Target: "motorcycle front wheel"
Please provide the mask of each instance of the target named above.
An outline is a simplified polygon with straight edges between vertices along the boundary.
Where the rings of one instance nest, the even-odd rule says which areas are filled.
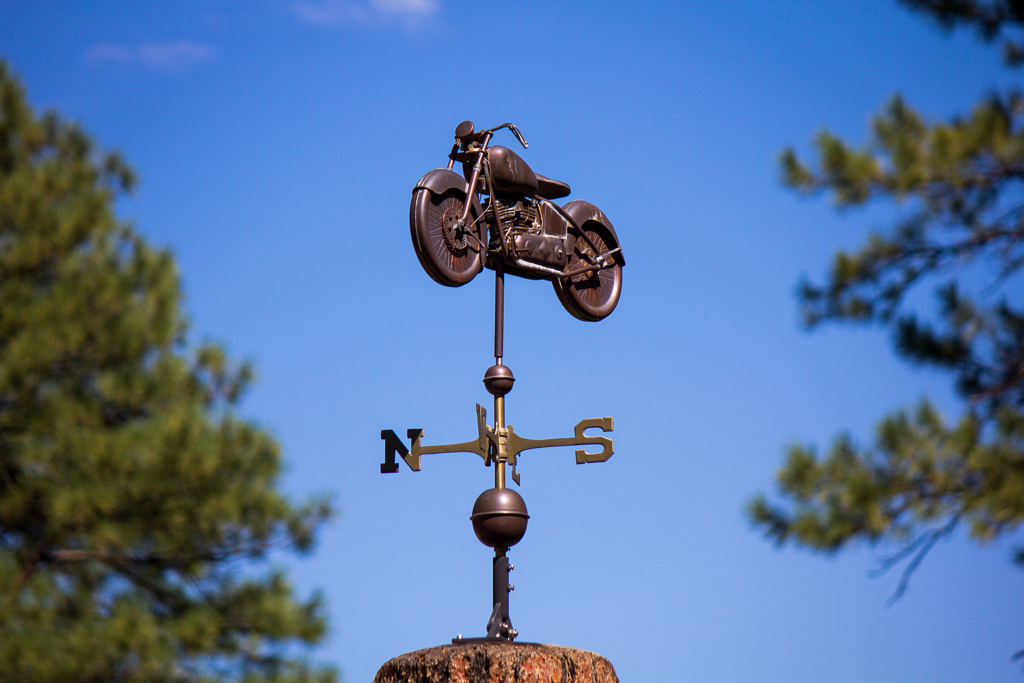
[[[580,274],[567,278],[559,277],[552,280],[557,297],[565,309],[576,318],[585,321],[594,322],[604,319],[615,309],[621,293],[622,281],[622,268],[617,262],[612,267]],[[594,263],[597,255],[588,242],[578,235],[566,270]],[[583,230],[600,253],[606,252],[613,241],[604,226],[590,221],[583,226]]]
[[[415,251],[422,266],[430,277],[443,286],[457,287],[469,283],[483,268],[483,229],[479,225],[475,211],[471,208],[467,222],[473,231],[457,228],[457,221],[462,215],[466,202],[465,193],[454,188],[438,195],[426,188],[419,188],[413,194],[410,209],[410,230]]]

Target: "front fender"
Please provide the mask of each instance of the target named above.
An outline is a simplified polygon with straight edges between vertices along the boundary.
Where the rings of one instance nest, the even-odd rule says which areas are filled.
[[[413,194],[417,189],[424,188],[435,194],[441,194],[452,189],[456,189],[464,193],[468,184],[462,176],[446,168],[440,168],[429,171],[417,182],[413,189]],[[476,216],[481,216],[483,212],[476,194],[472,198],[472,204]]]
[[[615,243],[610,248],[621,247],[621,243],[611,222],[602,211],[591,203],[581,200],[573,200],[564,205],[563,210],[572,220],[576,228],[581,229],[584,223],[591,221],[597,222],[607,229]],[[621,250],[612,256],[620,267],[626,264]]]

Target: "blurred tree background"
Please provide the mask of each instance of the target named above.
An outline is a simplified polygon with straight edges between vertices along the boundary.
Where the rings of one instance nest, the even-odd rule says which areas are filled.
[[[319,526],[333,514],[326,498],[294,504],[277,490],[282,464],[279,446],[265,429],[234,414],[253,373],[247,364],[231,362],[219,345],[188,347],[178,277],[170,253],[149,247],[131,227],[115,218],[113,203],[133,188],[134,174],[116,154],[99,155],[86,132],[50,112],[37,117],[8,67],[0,61],[0,636],[0,681],[330,681],[335,671],[309,662],[306,650],[326,635],[325,610],[321,598],[297,599],[282,572],[264,566],[273,549],[309,552]]]
[[[948,423],[928,400],[882,419],[872,446],[859,447],[849,435],[840,435],[823,458],[810,446],[794,444],[776,477],[782,503],[757,494],[747,509],[753,523],[779,544],[789,542],[831,554],[858,540],[897,549],[878,566],[878,574],[898,565],[903,569],[893,599],[905,591],[908,579],[934,544],[963,524],[980,544],[1014,533],[1024,519],[1024,320],[1019,273],[1024,260],[1024,101],[1018,92],[992,93],[967,116],[946,122],[928,122],[897,95],[873,121],[869,144],[858,148],[825,131],[816,136],[817,163],[809,168],[789,149],[782,156],[783,183],[804,195],[828,192],[841,210],[874,202],[896,202],[902,216],[888,231],[874,233],[857,251],[838,251],[823,285],[802,281],[798,294],[805,323],[811,329],[827,323],[878,325],[891,329],[896,352],[908,362],[948,372],[965,407],[959,419]],[[903,3],[935,20],[944,30],[972,27],[984,41],[1001,44],[1004,64],[1013,69],[1024,62],[1024,1],[910,0]],[[930,319],[908,304],[908,292],[927,281],[935,287],[939,315]],[[1017,550],[1013,560],[1024,567],[1024,550]]]

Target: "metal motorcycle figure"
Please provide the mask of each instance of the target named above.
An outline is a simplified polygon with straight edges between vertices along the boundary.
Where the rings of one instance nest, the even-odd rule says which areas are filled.
[[[578,320],[599,321],[609,315],[617,305],[621,291],[624,259],[614,227],[602,211],[586,201],[575,200],[560,206],[552,201],[570,195],[568,184],[536,174],[522,158],[506,147],[489,145],[495,132],[506,127],[526,149],[528,145],[518,128],[510,123],[477,132],[471,120],[458,124],[447,168],[431,170],[414,186],[410,211],[410,230],[416,254],[425,271],[439,284],[456,288],[470,282],[485,266],[526,278],[550,280],[563,307]],[[463,177],[452,171],[455,162],[462,163]]]

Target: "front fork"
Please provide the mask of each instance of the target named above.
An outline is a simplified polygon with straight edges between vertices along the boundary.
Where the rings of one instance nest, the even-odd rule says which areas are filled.
[[[487,133],[484,138],[475,163],[472,169],[471,175],[466,188],[466,201],[462,215],[455,227],[460,230],[464,230],[470,213],[471,205],[471,198],[475,195],[478,182],[483,166],[484,156],[486,152],[487,146],[491,137],[491,133]]]

